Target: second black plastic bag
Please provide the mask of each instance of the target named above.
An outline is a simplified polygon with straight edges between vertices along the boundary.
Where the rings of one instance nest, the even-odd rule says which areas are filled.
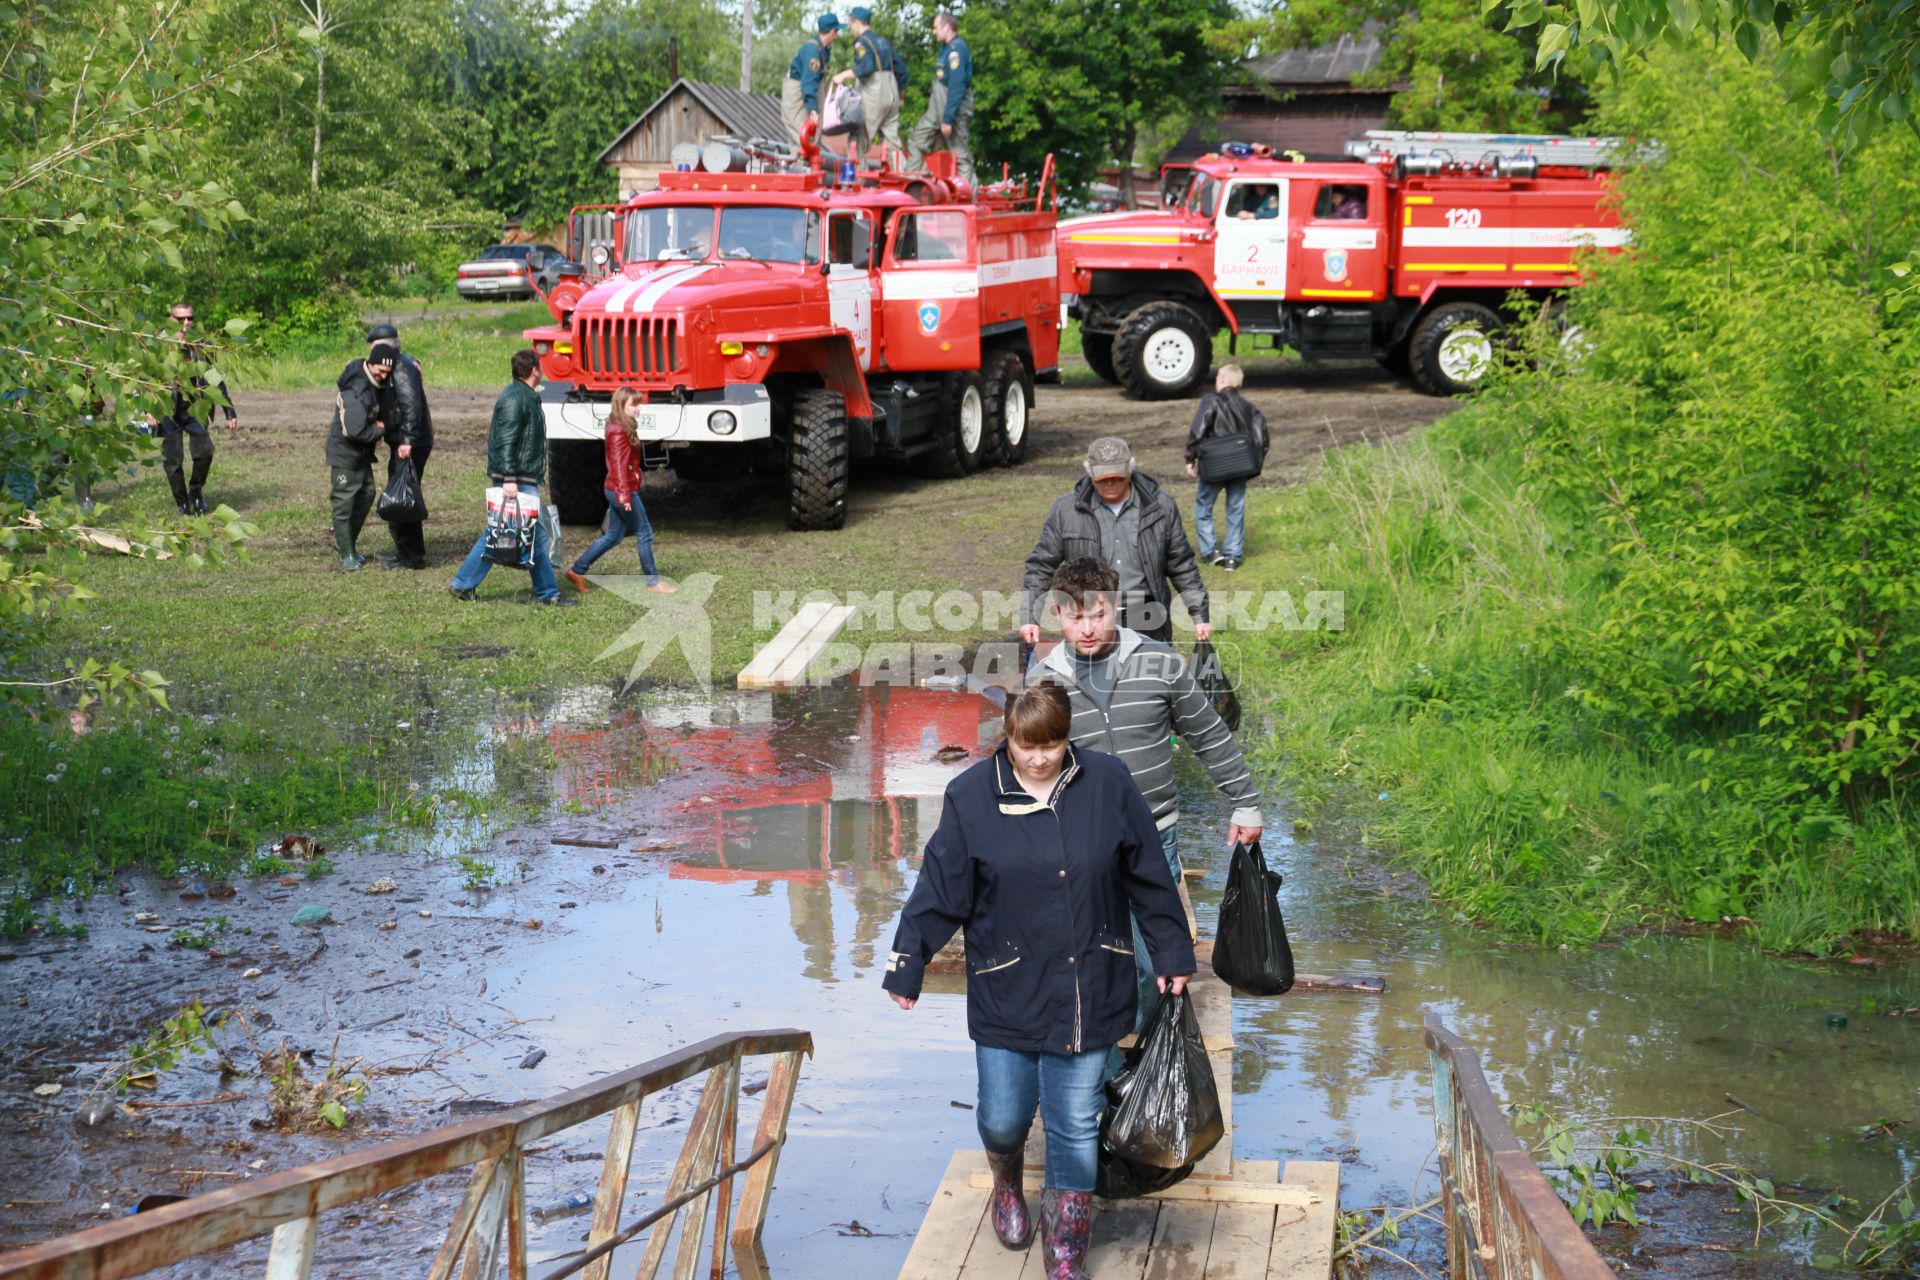
[[[1243,714],[1234,688],[1224,671],[1220,657],[1210,641],[1198,641],[1194,646],[1191,657],[1191,670],[1199,689],[1220,716],[1229,730],[1237,731]]]
[[[420,482],[410,459],[400,459],[389,484],[379,497],[376,506],[376,515],[385,520],[406,523],[421,523],[428,517]]]
[[[1234,989],[1257,995],[1276,995],[1288,991],[1294,983],[1294,964],[1277,895],[1283,877],[1268,869],[1258,842],[1235,844],[1221,905],[1212,963],[1215,974]]]
[[[1177,1170],[1201,1160],[1224,1136],[1224,1120],[1205,1044],[1189,995],[1161,998],[1148,1025],[1138,1059],[1109,1086],[1116,1103],[1101,1136],[1103,1150],[1127,1162],[1159,1170]]]

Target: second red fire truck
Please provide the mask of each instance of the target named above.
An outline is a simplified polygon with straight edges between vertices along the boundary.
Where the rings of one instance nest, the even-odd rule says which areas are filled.
[[[1633,145],[1612,139],[1377,131],[1350,145],[1348,162],[1306,163],[1275,157],[1265,148],[1232,143],[1194,163],[1186,190],[1171,207],[1071,218],[1056,233],[1064,309],[1080,321],[1085,358],[1098,375],[1139,399],[1171,399],[1197,390],[1210,370],[1214,334],[1257,335],[1308,360],[1376,358],[1434,395],[1468,391],[1486,375],[1514,293],[1545,302],[1579,281],[1581,252],[1618,250],[1629,239],[1612,206],[1607,170],[1637,154]]]

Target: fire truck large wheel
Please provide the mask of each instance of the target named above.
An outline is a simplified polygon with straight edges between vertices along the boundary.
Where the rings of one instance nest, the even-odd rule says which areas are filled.
[[[1433,395],[1458,395],[1472,390],[1482,383],[1494,366],[1497,340],[1504,326],[1495,311],[1475,302],[1453,302],[1436,308],[1417,323],[1408,342],[1409,361],[1415,382],[1423,391]]]
[[[1127,317],[1113,343],[1113,362],[1118,382],[1128,396],[1143,400],[1162,400],[1183,397],[1204,381],[1210,369],[1212,333],[1204,321],[1189,308],[1175,303],[1157,303],[1141,307]]]
[[[934,477],[957,478],[972,474],[981,467],[988,443],[988,411],[981,376],[973,371],[948,375],[944,390],[944,404],[934,432],[934,445],[917,459],[923,473]]]
[[[604,446],[601,441],[553,440],[548,443],[548,485],[552,499],[558,506],[561,522],[568,525],[598,525],[604,521],[607,506],[602,485],[605,477]]]
[[[1104,382],[1115,384],[1118,380],[1113,361],[1113,334],[1091,333],[1083,330],[1081,338],[1083,355],[1092,372]]]
[[[989,355],[983,392],[988,416],[988,439],[992,463],[1004,466],[1017,466],[1025,459],[1033,398],[1032,380],[1025,361],[1017,351],[1005,350]]]
[[[849,468],[848,433],[843,399],[836,393],[820,390],[800,393],[794,401],[788,449],[788,522],[794,530],[833,530],[845,526]]]

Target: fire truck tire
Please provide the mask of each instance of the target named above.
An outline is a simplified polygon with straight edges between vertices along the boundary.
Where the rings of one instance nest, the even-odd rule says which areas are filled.
[[[823,390],[801,392],[794,400],[788,447],[788,523],[795,530],[832,530],[844,527],[849,474],[849,446],[844,401],[838,394]]]
[[[1017,466],[1025,459],[1033,402],[1033,383],[1025,361],[1017,351],[1008,349],[989,354],[983,391],[988,419],[987,439],[991,465]]]
[[[1127,315],[1112,345],[1113,363],[1119,385],[1128,396],[1142,400],[1166,400],[1185,396],[1203,382],[1211,368],[1212,334],[1208,325],[1190,309],[1178,303],[1150,303]]]
[[[1421,390],[1437,396],[1458,395],[1474,390],[1493,368],[1497,340],[1504,326],[1498,315],[1486,306],[1472,302],[1453,302],[1437,307],[1417,323],[1408,341],[1408,355],[1413,378]]]
[[[1113,334],[1092,333],[1082,330],[1082,347],[1083,355],[1092,372],[1105,383],[1116,384],[1118,380],[1113,361]]]
[[[919,456],[918,460],[922,474],[944,478],[960,478],[974,473],[981,468],[989,439],[987,402],[980,373],[970,371],[948,375],[943,392],[944,404],[934,431],[934,446]]]
[[[602,485],[605,476],[604,447],[600,441],[555,440],[548,443],[548,483],[553,501],[557,504],[562,522],[568,525],[599,525],[605,518],[607,506]]]

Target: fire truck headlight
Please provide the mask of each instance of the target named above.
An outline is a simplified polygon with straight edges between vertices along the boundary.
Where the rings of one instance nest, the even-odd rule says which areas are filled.
[[[709,429],[716,435],[730,435],[736,430],[737,420],[734,414],[728,411],[722,410],[710,414],[708,421]]]
[[[768,344],[757,344],[754,349],[755,355],[764,359],[770,354],[770,348]]]
[[[597,267],[605,267],[611,258],[608,247],[604,245],[595,245],[592,250],[590,256],[593,265]]]
[[[544,356],[550,354],[552,347],[550,343],[545,341],[540,341],[535,343],[534,348],[537,355]]]

